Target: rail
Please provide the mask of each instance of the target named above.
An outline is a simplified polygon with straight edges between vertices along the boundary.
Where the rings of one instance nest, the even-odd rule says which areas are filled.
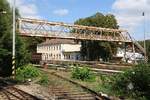
[[[111,100],[111,98],[107,96],[105,96],[101,93],[98,93],[83,85],[69,79],[65,77],[59,75],[54,72],[50,72],[46,69],[47,70],[41,69],[43,71],[50,74],[62,79],[71,83],[79,87],[81,87],[81,88],[95,96],[95,99],[98,100]]]
[[[43,100],[39,98],[28,93],[13,86],[13,84],[10,84],[9,82],[9,84],[5,81],[1,79],[0,80],[0,100]]]

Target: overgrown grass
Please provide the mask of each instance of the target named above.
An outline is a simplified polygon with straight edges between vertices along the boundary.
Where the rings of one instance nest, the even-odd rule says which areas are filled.
[[[59,71],[56,73],[63,75],[68,78],[70,78],[88,87],[97,92],[102,92],[111,95],[117,96],[121,96],[128,97],[134,100],[134,99],[139,100],[150,100],[150,94],[149,96],[150,90],[150,66],[148,65],[143,65],[140,64],[128,70],[123,73],[118,74],[114,75],[95,74],[88,68],[86,67],[80,67],[78,66],[73,68],[72,72],[59,72]],[[17,69],[16,78],[19,80],[24,81],[30,78],[32,79],[36,78],[40,78],[39,79],[38,83],[42,85],[47,86],[50,82],[48,75],[44,75],[46,74],[40,72],[37,68],[29,64],[30,65],[23,66]]]
[[[138,65],[137,65],[132,68],[127,70],[122,73],[118,74],[110,75],[99,74],[95,75],[95,81],[93,82],[85,81],[88,79],[91,72],[87,69],[83,67],[84,68],[75,67],[72,72],[71,75],[75,81],[77,81],[82,84],[92,89],[97,92],[102,92],[111,95],[117,96],[128,97],[128,99],[135,100],[150,100],[150,94],[149,96],[150,90],[150,65],[140,64]]]
[[[33,80],[37,80],[38,82],[37,83],[41,85],[46,86],[49,84],[49,79],[47,74],[43,73],[37,68],[32,65],[33,64],[27,64],[29,65],[25,65],[20,67],[16,70],[16,80],[19,82],[25,82],[29,80],[27,79],[31,79],[31,82]]]
[[[40,71],[35,67],[31,64],[27,64],[29,65],[25,65],[20,67],[16,70],[16,80],[23,82],[29,79],[32,79],[40,76]]]
[[[40,83],[39,84],[44,86],[48,86],[50,82],[49,79],[48,75],[46,74],[42,74],[40,77],[39,81],[36,83]]]
[[[72,78],[78,79],[84,81],[91,81],[89,82],[95,81],[95,76],[93,72],[92,74],[92,72],[89,68],[84,66],[85,67],[79,68],[77,65],[74,69],[73,67],[72,74]]]
[[[113,82],[112,86],[116,91],[113,92],[118,92],[120,94],[125,96],[129,96],[138,100],[150,100],[150,94],[149,96],[150,90],[150,66],[148,65],[142,64],[138,64],[140,65],[137,65],[131,69],[121,74],[119,74],[115,76],[115,80]],[[139,99],[140,98],[142,99]]]

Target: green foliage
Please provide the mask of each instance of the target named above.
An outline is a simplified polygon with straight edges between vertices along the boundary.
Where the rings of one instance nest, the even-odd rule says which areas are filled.
[[[105,61],[109,61],[110,58],[111,60],[112,55],[116,53],[117,50],[116,47],[115,43],[110,42],[106,42],[92,41],[82,40],[81,43],[82,47],[81,48],[81,53],[83,60],[99,60],[101,58]],[[95,15],[85,18],[82,18],[76,21],[75,20],[75,24],[81,25],[92,26],[98,27],[111,28],[116,29],[120,26],[117,25],[117,22],[114,15],[108,14],[109,15],[104,15],[100,13],[96,13]],[[104,33],[103,31],[103,34],[107,34],[109,33]],[[99,34],[101,33],[96,33]],[[87,33],[88,35],[88,32]]]
[[[137,91],[139,91],[145,94],[146,93],[150,93],[150,66],[142,64],[137,66],[132,70],[136,73],[133,75],[132,73],[131,79],[134,86],[134,89]]]
[[[0,11],[5,11],[8,13],[4,14],[0,12],[0,76],[9,76],[11,75],[12,61],[12,9],[10,7],[8,2],[6,1],[8,0],[0,0]],[[27,63],[28,63],[29,58],[30,58],[27,50],[24,41],[21,40],[23,39],[18,36],[18,33],[16,33],[16,66],[21,66]],[[16,12],[16,18],[19,17],[19,14],[17,9]]]
[[[0,7],[1,11],[6,11],[7,13],[7,15],[2,13],[0,13],[0,63],[1,67],[0,65],[1,69],[0,67],[1,70],[0,75],[9,74],[9,73],[11,70],[10,65],[11,67],[11,50],[12,52],[11,48],[12,44],[11,40],[12,41],[11,34],[11,30],[12,26],[11,28],[12,23],[11,25],[12,20],[11,19],[12,15],[11,10],[9,6],[9,5],[6,0],[0,0]]]
[[[41,84],[39,85],[47,86],[49,84],[49,80],[48,75],[40,72],[40,70],[39,70],[31,64],[27,64],[29,65],[20,66],[22,67],[17,68],[16,73],[16,80],[21,81],[19,82],[24,82],[28,80],[29,79],[34,80],[32,79],[36,80],[37,78],[38,82],[37,83]]]
[[[26,43],[27,47],[30,52],[30,53],[35,52],[36,52],[36,50],[37,44],[38,44],[44,41],[44,39],[40,37],[26,37],[28,38],[24,38],[24,40]]]
[[[40,76],[40,80],[37,82],[41,85],[46,86],[49,84],[49,79],[47,74],[44,74]]]
[[[130,75],[130,71],[126,71],[125,73],[122,73],[115,76],[116,77],[114,83],[114,89],[124,92],[128,91],[127,90],[127,87],[130,82],[131,82]]]
[[[73,68],[72,74],[72,78],[79,79],[83,81],[94,81],[95,80],[95,76],[91,71],[89,68],[85,67],[79,68],[80,67],[77,67]]]
[[[114,89],[116,89],[124,94],[132,95],[131,94],[134,96],[135,95],[141,97],[145,96],[146,98],[150,99],[149,92],[150,94],[150,66],[148,65],[141,64],[139,65],[138,65],[134,67],[132,68],[134,69],[129,70],[124,73],[117,75],[113,85]],[[128,86],[131,82],[133,86],[133,88],[131,91],[128,87]]]
[[[25,42],[23,38],[22,40],[22,37],[16,37],[16,43],[17,41],[16,49],[17,53],[16,51],[16,65],[17,67],[22,66],[29,63],[31,59],[31,53],[29,53],[29,49],[28,51],[26,40]]]
[[[38,77],[40,75],[40,71],[35,67],[31,64],[27,64],[29,65],[25,65],[21,67],[19,67],[16,71],[16,79],[20,81],[24,81],[28,79],[32,79]]]
[[[111,85],[114,79],[114,75],[104,74],[100,74],[102,73],[98,74],[97,73],[97,78],[96,83],[97,85],[95,89],[98,93],[99,92],[105,93],[109,95],[114,95],[114,93],[112,91],[112,85]]]

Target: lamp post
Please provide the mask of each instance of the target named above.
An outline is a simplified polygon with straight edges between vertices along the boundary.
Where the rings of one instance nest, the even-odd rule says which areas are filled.
[[[145,20],[145,12],[142,13],[144,14],[142,14],[144,18],[144,45],[145,53],[144,60],[145,58],[145,62],[146,64],[148,60],[147,56],[146,47],[146,33],[145,29],[146,31]]]
[[[16,25],[15,21],[16,23],[15,16],[15,10],[16,0],[13,0],[13,36],[12,49],[13,47],[12,52],[12,78],[15,78],[15,23]]]

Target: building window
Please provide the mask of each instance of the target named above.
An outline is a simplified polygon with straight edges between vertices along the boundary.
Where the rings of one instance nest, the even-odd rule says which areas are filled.
[[[44,54],[45,58],[46,61],[46,54]]]
[[[49,58],[50,60],[51,56],[49,53]]]
[[[59,59],[61,59],[61,54],[59,54]]]
[[[67,59],[67,55],[65,53],[64,55],[64,59]]]
[[[46,60],[48,60],[48,54],[46,54]]]
[[[59,56],[57,53],[57,60]]]
[[[58,45],[57,47],[57,51],[59,49]]]

